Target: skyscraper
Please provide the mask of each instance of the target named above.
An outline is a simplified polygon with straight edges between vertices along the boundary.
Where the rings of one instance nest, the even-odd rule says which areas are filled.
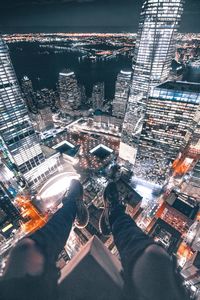
[[[123,119],[125,115],[128,98],[130,89],[131,78],[132,72],[130,71],[125,71],[121,70],[117,77],[115,89],[115,98],[114,98],[112,106],[113,106],[112,111],[113,116],[117,117],[118,118]]]
[[[19,226],[19,221],[22,219],[19,211],[13,204],[10,197],[9,198],[9,194],[3,183],[0,182],[0,233],[5,237],[9,237],[12,232],[13,229],[17,229]]]
[[[24,95],[25,100],[28,107],[29,111],[34,112],[38,111],[37,110],[36,108],[35,97],[32,82],[27,76],[24,76],[22,80],[21,81],[22,90]]]
[[[0,119],[0,151],[6,154],[17,167],[18,171],[23,174],[30,184],[33,184],[37,182],[41,182],[49,172],[51,170],[53,162],[46,162],[36,134],[29,117],[27,107],[22,97],[22,95],[11,61],[7,45],[0,38],[0,112],[1,110]]]
[[[81,92],[74,72],[69,69],[66,69],[68,70],[59,73],[59,88],[60,100],[60,104],[62,109],[65,114],[72,114],[74,110],[78,109],[78,108],[81,104]]]
[[[100,109],[100,111],[103,107],[104,97],[104,84],[103,82],[99,82],[95,84],[93,88],[92,97],[92,102],[94,111],[95,110]]]
[[[176,158],[179,152],[184,149],[187,143],[187,136],[194,126],[194,120],[196,112],[200,104],[200,84],[168,81],[159,85],[151,91],[147,105],[143,128],[141,133],[135,166],[135,174],[138,176],[154,182],[163,183],[165,179],[166,173],[170,166]]]
[[[84,107],[88,104],[87,101],[88,100],[86,94],[86,90],[84,85],[79,85],[80,92],[81,98],[81,105]]]
[[[199,105],[195,115],[194,122],[194,126],[191,127],[187,134],[186,139],[186,143],[187,143],[185,148],[181,150],[177,158],[174,162],[172,168],[174,172],[174,176],[178,175],[178,177],[183,176],[181,177],[185,179],[181,187],[182,192],[197,199],[200,202],[200,105]]]
[[[143,4],[141,13],[134,57],[133,62],[133,76],[128,104],[124,121],[122,136],[122,141],[120,147],[120,157],[128,160],[132,163],[134,163],[134,150],[136,151],[143,123],[148,96],[151,88],[161,82],[166,80],[169,74],[171,63],[175,50],[175,36],[180,22],[183,9],[183,0],[145,0]],[[126,154],[128,153],[132,153],[127,158]]]
[[[35,115],[33,116],[34,120],[33,123],[35,130],[41,132],[50,130],[54,128],[54,124],[52,114],[51,108],[50,107],[46,107],[44,108],[39,110],[37,115]]]

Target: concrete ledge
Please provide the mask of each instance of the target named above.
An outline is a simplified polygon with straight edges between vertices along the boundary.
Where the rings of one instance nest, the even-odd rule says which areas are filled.
[[[62,269],[61,275],[59,282],[60,300],[88,300],[92,299],[99,300],[117,300],[121,298],[121,294],[123,287],[123,281],[120,273],[122,269],[121,265],[118,259],[110,253],[110,252],[98,238],[94,235],[76,256]]]

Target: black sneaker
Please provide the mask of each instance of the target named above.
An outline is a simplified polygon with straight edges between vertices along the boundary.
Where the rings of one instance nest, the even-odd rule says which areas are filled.
[[[104,191],[103,197],[104,199],[104,209],[100,217],[99,224],[99,229],[101,233],[105,236],[109,236],[111,232],[111,229],[109,221],[109,216],[112,211],[113,210],[120,205],[119,197],[119,193],[117,189],[117,186],[115,182],[109,182]]]
[[[89,219],[89,212],[87,206],[84,204],[83,199],[83,187],[79,180],[73,179],[71,182],[70,187],[67,194],[67,197],[69,197],[75,200],[77,208],[77,213],[75,222],[75,226],[78,228],[84,228],[88,225]]]

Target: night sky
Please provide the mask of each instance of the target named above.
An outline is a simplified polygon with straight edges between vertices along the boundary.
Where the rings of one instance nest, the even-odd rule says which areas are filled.
[[[2,33],[11,32],[54,32],[59,31],[98,32],[121,32],[125,31],[132,32],[136,32],[137,30],[139,15],[143,0],[1,0],[0,9],[0,30]],[[186,0],[185,8],[180,31],[183,32],[200,32],[200,0]]]

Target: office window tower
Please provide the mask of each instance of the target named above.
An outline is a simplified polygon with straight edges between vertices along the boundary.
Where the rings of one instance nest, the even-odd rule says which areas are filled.
[[[28,108],[30,112],[34,112],[35,113],[37,112],[36,105],[35,96],[33,88],[32,81],[26,76],[24,76],[21,81],[22,92],[23,92],[26,103]]]
[[[52,111],[51,111],[50,107],[45,107],[47,108],[40,109],[38,115],[38,119],[37,126],[39,130],[39,131],[43,131],[52,129],[54,128],[54,124],[52,115]]]
[[[19,228],[19,221],[23,219],[22,218],[20,212],[14,205],[12,202],[12,197],[10,197],[10,194],[2,182],[0,182],[0,234],[4,236],[5,237],[9,237],[13,230]]]
[[[33,181],[41,181],[42,177],[44,177],[44,173],[48,171],[48,166],[46,165],[39,169],[37,167],[46,162],[43,154],[36,134],[29,117],[27,107],[22,97],[22,95],[10,57],[8,48],[4,41],[0,38],[0,112],[0,152],[6,152],[10,159],[17,167],[17,168],[32,185]]]
[[[147,105],[144,123],[140,139],[134,171],[136,176],[156,183],[163,184],[166,178],[166,175],[170,166],[176,158],[180,151],[183,151],[187,143],[187,137],[194,126],[194,119],[198,108],[200,104],[200,84],[192,83],[168,81],[159,85],[151,91]]]
[[[27,108],[22,98],[22,96],[16,76],[10,58],[8,49],[5,43],[0,39],[0,107],[1,111],[0,118],[0,134],[10,153],[16,164],[21,172],[25,173],[43,161],[44,159],[37,137],[34,131],[31,123],[28,114]]]
[[[74,110],[78,109],[81,104],[81,92],[74,72],[69,69],[66,69],[68,70],[59,73],[59,88],[60,100],[60,104],[62,109],[65,114],[72,114]]]
[[[113,116],[117,117],[118,118],[123,119],[125,115],[128,98],[129,94],[131,79],[132,72],[130,71],[125,71],[121,70],[117,77],[115,91],[115,98],[114,98],[112,106],[113,106],[112,112]]]
[[[163,81],[167,79],[170,71],[171,61],[175,53],[175,36],[178,30],[183,10],[183,4],[184,0],[145,0],[143,4],[141,13],[134,57],[133,62],[133,76],[128,104],[123,126],[122,138],[122,142],[120,146],[120,156],[123,157],[127,152],[132,153],[132,157],[127,158],[134,164],[134,149],[136,152],[143,124],[147,100],[151,88]],[[122,153],[124,149],[126,153]]]
[[[186,146],[179,154],[177,158],[174,162],[172,167],[173,173],[174,171],[174,176],[178,175],[178,177],[186,175],[184,178],[184,182],[182,185],[182,192],[197,199],[200,202],[200,105],[199,105],[194,118],[194,125],[190,129],[186,137]],[[199,98],[199,104],[200,102],[200,96]],[[195,84],[199,86],[199,84]]]
[[[104,99],[104,84],[103,82],[99,82],[97,83],[93,86],[92,97],[93,109],[96,110],[100,109],[100,111],[103,107]]]

